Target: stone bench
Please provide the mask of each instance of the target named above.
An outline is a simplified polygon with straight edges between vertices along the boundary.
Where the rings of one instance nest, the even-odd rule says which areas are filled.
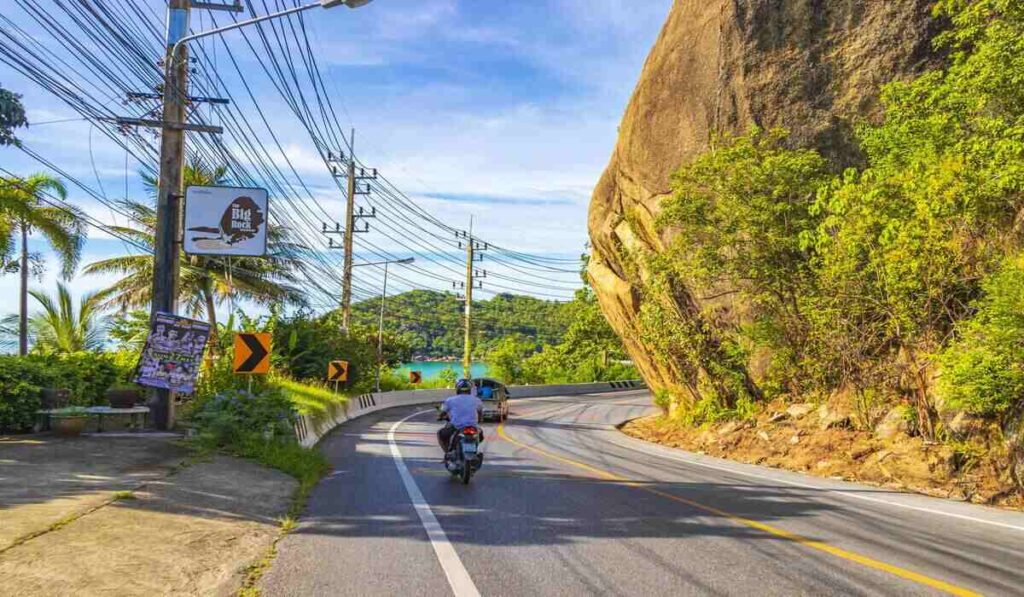
[[[134,429],[140,429],[146,426],[150,408],[145,406],[137,406],[129,408],[115,408],[107,406],[95,406],[85,408],[86,414],[97,416],[97,432],[103,432],[103,417],[113,415],[127,415],[131,417],[130,421]],[[36,410],[36,414],[43,418],[44,422],[43,426],[41,430],[48,430],[50,427],[50,416],[61,409]],[[142,426],[135,426],[136,418],[141,414],[142,422]]]

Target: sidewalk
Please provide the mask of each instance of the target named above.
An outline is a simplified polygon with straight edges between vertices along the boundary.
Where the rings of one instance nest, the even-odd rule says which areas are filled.
[[[263,556],[279,532],[278,518],[286,512],[296,482],[288,475],[242,460],[220,456],[189,464],[186,450],[171,439],[142,436],[132,437],[97,436],[66,440],[46,437],[0,438],[0,579],[0,595],[229,595],[237,591],[245,567]]]

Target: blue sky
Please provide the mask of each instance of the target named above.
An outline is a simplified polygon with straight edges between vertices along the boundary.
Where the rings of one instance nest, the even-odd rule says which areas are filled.
[[[473,0],[378,0],[363,9],[312,10],[305,20],[343,128],[356,127],[356,150],[362,161],[377,167],[428,212],[463,228],[472,213],[479,236],[520,251],[561,256],[578,255],[586,240],[586,213],[589,196],[612,151],[621,114],[672,0],[526,0],[515,3]],[[20,135],[28,146],[112,198],[144,196],[134,159],[129,159],[126,181],[125,152],[86,123],[75,122],[34,125]],[[314,147],[267,78],[260,78],[256,55],[239,51],[242,68],[289,159],[328,212],[340,213],[342,203]],[[22,94],[32,123],[77,117],[75,112],[5,65],[0,64],[0,84]],[[24,174],[45,169],[17,150],[0,148],[0,165]],[[124,252],[120,242],[93,232],[84,261]],[[123,224],[114,214],[73,187],[69,199],[101,220]],[[36,30],[14,0],[0,0],[0,11],[31,32]],[[79,292],[102,286],[107,280],[78,278],[72,286]],[[0,292],[13,298],[17,276],[0,277]],[[197,29],[210,28],[209,18],[197,12],[191,25]],[[245,46],[238,34],[227,34],[223,41],[235,47]],[[52,287],[56,268],[52,264],[40,285]],[[396,251],[385,237],[371,234],[374,244]],[[232,93],[243,94],[239,80],[225,76]],[[273,8],[274,2],[255,3],[258,14]],[[365,279],[364,286],[373,287],[375,279]],[[144,5],[154,0],[130,0]]]

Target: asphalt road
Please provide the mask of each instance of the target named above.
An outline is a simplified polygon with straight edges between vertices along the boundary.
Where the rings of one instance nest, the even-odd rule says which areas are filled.
[[[313,492],[302,524],[278,544],[278,556],[260,585],[265,595],[697,595],[1024,594],[1024,515],[736,463],[645,444],[622,435],[611,426],[651,411],[647,393],[618,394],[514,401],[510,420],[502,430],[488,424],[485,468],[466,487],[444,472],[434,434],[439,424],[422,408],[385,411],[341,426],[321,444],[336,470]]]

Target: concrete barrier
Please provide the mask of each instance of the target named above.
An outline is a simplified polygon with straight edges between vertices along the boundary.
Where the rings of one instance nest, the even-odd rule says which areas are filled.
[[[296,435],[301,445],[305,447],[313,447],[328,433],[342,423],[374,412],[394,407],[433,404],[441,401],[452,394],[450,387],[445,389],[400,391],[364,394],[353,397],[346,402],[331,409],[327,417],[300,416],[295,427]],[[550,396],[575,395],[642,389],[647,386],[640,380],[576,384],[509,386],[510,399],[531,398]]]

